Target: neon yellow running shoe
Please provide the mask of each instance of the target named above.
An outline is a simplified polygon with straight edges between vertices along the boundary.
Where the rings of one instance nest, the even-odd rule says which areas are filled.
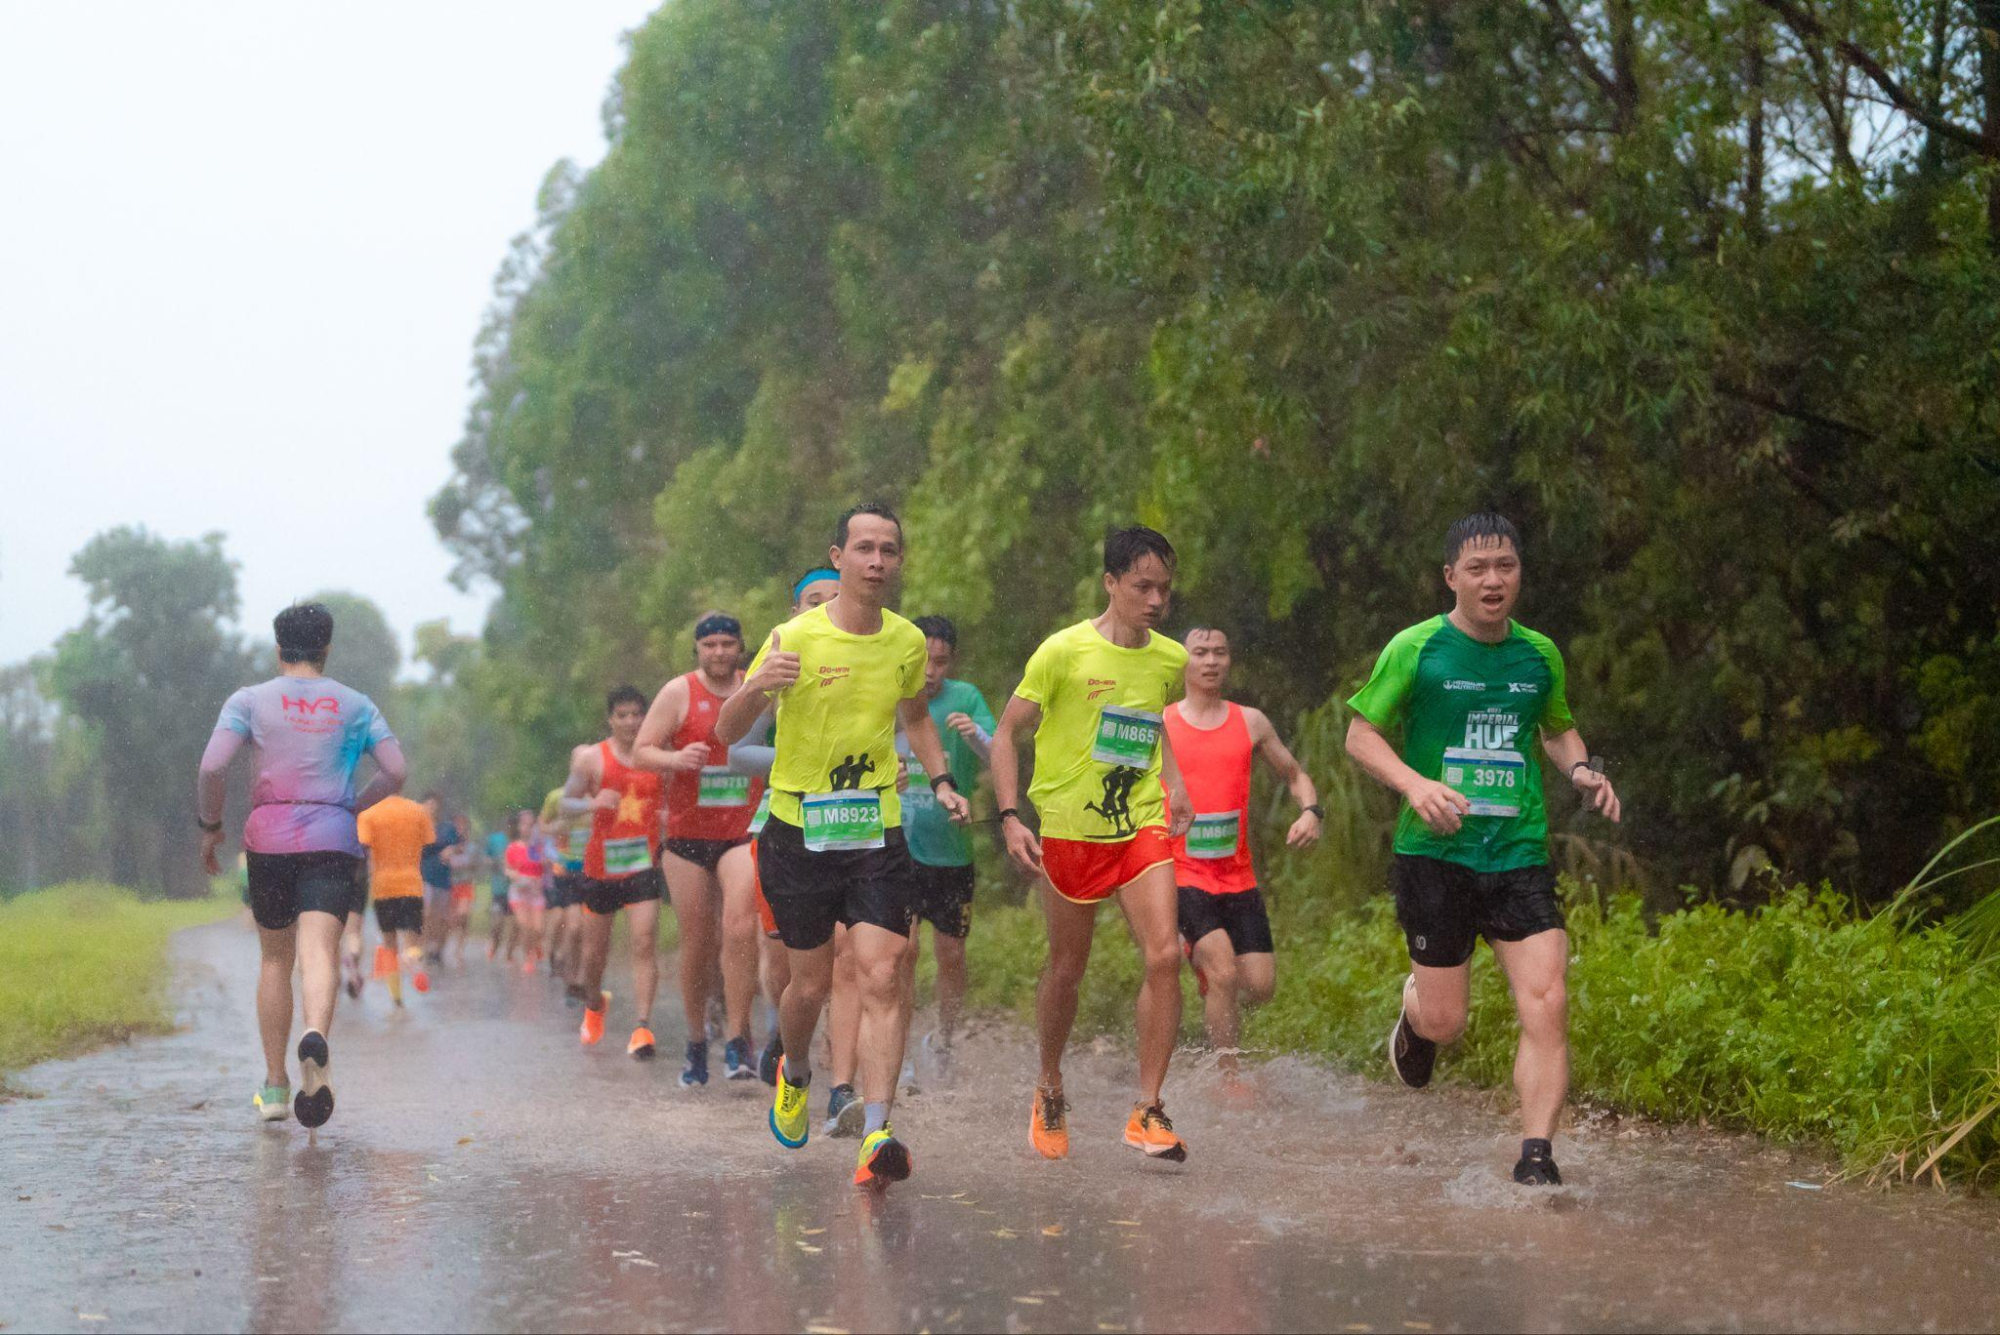
[[[892,1182],[902,1181],[911,1175],[913,1160],[906,1147],[896,1139],[892,1130],[886,1125],[864,1138],[858,1158],[854,1184],[883,1190]]]
[[[290,1116],[291,1092],[287,1086],[266,1086],[260,1088],[259,1092],[253,1096],[253,1105],[263,1122],[273,1122],[286,1120]]]
[[[793,1084],[788,1080],[785,1062],[781,1059],[778,1066],[774,1103],[769,1118],[769,1124],[777,1140],[787,1148],[797,1149],[806,1145],[809,1135],[809,1091],[807,1087]]]

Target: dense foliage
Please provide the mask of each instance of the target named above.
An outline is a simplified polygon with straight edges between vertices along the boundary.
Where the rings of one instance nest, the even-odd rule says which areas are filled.
[[[765,625],[845,504],[876,495],[901,503],[911,523],[906,609],[956,615],[972,675],[1002,693],[1036,638],[1092,603],[1092,549],[1105,524],[1137,518],[1162,526],[1183,549],[1182,608],[1235,630],[1251,692],[1284,719],[1344,695],[1388,634],[1439,607],[1438,534],[1468,507],[1504,507],[1528,534],[1527,620],[1567,645],[1580,717],[1627,789],[1628,842],[1660,883],[1737,884],[1765,859],[1877,893],[1990,804],[2000,769],[2000,445],[2000,228],[2000,11],[1990,0],[1730,1],[1699,7],[1637,0],[1321,5],[1274,1],[676,0],[637,32],[607,109],[610,154],[593,172],[553,171],[538,224],[509,258],[479,351],[477,400],[434,517],[467,575],[500,583],[481,707],[524,737],[514,788],[548,781],[617,678],[649,685],[683,665],[691,619],[720,602]]]
[[[1570,977],[1574,1093],[1584,1103],[1676,1121],[1702,1121],[1834,1150],[1852,1171],[1990,1184],[2000,1173],[1999,979],[1947,928],[1906,934],[1888,916],[1856,917],[1849,902],[1829,892],[1788,891],[1750,913],[1707,903],[1664,915],[1650,928],[1634,897],[1604,897],[1570,881],[1564,886],[1575,950]],[[1356,913],[1294,895],[1274,902],[1281,953],[1277,999],[1247,1023],[1243,1044],[1254,1050],[1313,1054],[1384,1076],[1383,1042],[1394,1020],[1407,949],[1386,899]],[[973,1001],[1028,1017],[1044,951],[1039,914],[998,904],[984,907],[971,946]],[[1517,1031],[1504,977],[1481,950],[1468,1032],[1440,1064],[1445,1077],[1503,1089],[1510,1083]],[[1140,968],[1120,920],[1104,915],[1078,1021],[1082,1033],[1129,1034]],[[1199,1035],[1200,1009],[1190,978],[1183,1025],[1189,1039]]]

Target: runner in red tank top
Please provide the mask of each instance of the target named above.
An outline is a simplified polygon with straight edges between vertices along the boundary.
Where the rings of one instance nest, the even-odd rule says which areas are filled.
[[[581,891],[586,913],[583,928],[583,956],[579,981],[589,998],[579,1036],[585,1046],[595,1045],[602,1037],[610,994],[601,990],[616,913],[626,911],[633,952],[633,977],[637,1016],[627,1054],[643,1061],[655,1053],[649,1013],[657,991],[657,924],[663,885],[657,859],[663,784],[656,773],[634,766],[633,745],[646,710],[645,696],[629,684],[615,689],[606,697],[610,737],[596,746],[577,748],[560,806],[565,816],[591,816],[592,826],[585,852]]]
[[[1188,633],[1184,699],[1165,710],[1165,726],[1196,816],[1186,835],[1173,840],[1182,940],[1201,984],[1209,1042],[1222,1054],[1218,1062],[1227,1082],[1236,1081],[1241,1006],[1268,1002],[1275,990],[1274,944],[1249,845],[1249,802],[1253,754],[1261,754],[1303,809],[1287,835],[1288,847],[1307,847],[1319,838],[1322,815],[1314,785],[1261,711],[1222,699],[1231,660],[1227,635],[1214,627],[1198,627]]]
[[[679,928],[679,975],[688,1035],[682,1086],[705,1085],[708,1079],[707,1006],[720,973],[727,1029],[723,1060],[728,1080],[746,1080],[757,1075],[750,1040],[751,1011],[757,989],[758,923],[755,874],[748,830],[762,793],[763,781],[730,768],[728,748],[717,740],[714,726],[724,703],[740,685],[743,644],[739,622],[727,613],[710,612],[694,628],[698,668],[667,683],[656,696],[637,737],[633,753],[638,764],[666,776],[666,837],[662,867]]]

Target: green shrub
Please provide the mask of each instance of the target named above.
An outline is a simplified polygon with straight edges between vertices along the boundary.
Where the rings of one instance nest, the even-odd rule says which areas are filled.
[[[1991,1181],[2000,1168],[2000,971],[1981,967],[1963,938],[1944,926],[1904,931],[1889,914],[1860,918],[1832,891],[1793,890],[1749,913],[1702,903],[1649,922],[1636,896],[1611,896],[1564,879],[1573,946],[1570,986],[1574,1089],[1578,1099],[1671,1121],[1703,1121],[1755,1130],[1777,1140],[1828,1145],[1854,1170],[1914,1175],[1957,1129],[1965,1132],[1934,1165],[1941,1180]],[[1246,1046],[1315,1055],[1376,1074],[1408,960],[1390,903],[1380,896],[1350,911],[1292,895],[1273,906],[1280,953],[1278,996],[1245,1025]],[[1039,915],[1026,908],[983,907],[972,941],[972,1002],[1031,1017],[1034,982],[1046,952]],[[1490,1087],[1509,1083],[1516,1039],[1511,999],[1488,951],[1475,958],[1471,1026],[1440,1067],[1443,1075]],[[1118,913],[1103,913],[1077,1024],[1079,1036],[1129,1033],[1139,967]],[[1201,1017],[1189,982],[1185,1032],[1198,1035]]]

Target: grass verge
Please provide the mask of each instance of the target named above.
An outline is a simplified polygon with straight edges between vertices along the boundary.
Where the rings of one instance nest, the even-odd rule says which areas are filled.
[[[177,929],[226,917],[238,907],[233,896],[183,901],[142,901],[127,890],[103,884],[71,883],[19,896],[0,904],[0,1095],[7,1093],[6,1075],[33,1064],[139,1034],[165,1032],[172,1027],[167,950],[169,935]]]
[[[1852,1172],[1990,1186],[2000,1179],[2000,971],[1982,965],[1963,937],[1944,926],[1907,930],[1892,915],[1860,916],[1838,894],[1797,888],[1750,912],[1700,904],[1649,921],[1637,897],[1600,895],[1565,879],[1573,947],[1570,985],[1575,1097],[1671,1122],[1705,1122],[1833,1149]],[[1377,1075],[1408,955],[1386,899],[1343,911],[1287,897],[1272,909],[1280,952],[1278,997],[1246,1024],[1245,1045],[1269,1051],[1303,1052]],[[971,945],[971,1003],[1032,1018],[1034,984],[1046,951],[1039,915],[1031,909],[982,905]],[[1440,1065],[1443,1076],[1484,1086],[1508,1085],[1517,1033],[1510,999],[1489,951],[1475,958],[1471,1027]],[[1139,965],[1118,913],[1103,914],[1077,1023],[1079,1035],[1130,1033]],[[1184,972],[1186,1033],[1198,1036],[1201,1015]]]

